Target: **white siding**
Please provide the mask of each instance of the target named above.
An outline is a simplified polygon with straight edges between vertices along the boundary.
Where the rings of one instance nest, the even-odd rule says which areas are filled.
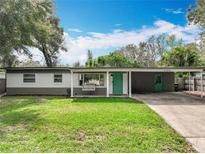
[[[23,80],[23,73],[7,73],[7,87],[10,88],[24,88],[28,87],[44,88],[69,88],[71,83],[70,73],[62,73],[63,77],[63,82],[61,83],[54,83],[54,73],[35,73],[36,76],[35,77],[36,82],[34,83],[24,83]],[[128,75],[127,73],[123,73],[123,94],[128,94]],[[74,74],[73,79],[74,87],[80,87],[79,84],[79,74],[75,73]],[[112,81],[112,77],[110,72],[109,77],[109,93],[112,94],[113,90]],[[104,74],[104,86],[102,86],[102,88],[106,88],[106,82],[107,84],[106,78],[106,74]],[[101,88],[100,86],[99,88]]]
[[[5,79],[5,73],[4,72],[0,72],[0,79]]]
[[[109,74],[109,87],[110,85],[109,90],[109,94],[113,94],[113,81],[112,74]]]
[[[80,87],[79,84],[79,75],[81,74],[74,73],[73,76],[73,86],[76,87]]]
[[[128,94],[128,73],[123,73],[123,94]]]
[[[48,88],[53,88],[51,87],[58,88],[63,88],[70,87],[70,81],[71,83],[70,77],[70,73],[62,73],[63,77],[63,79],[62,83],[54,83],[54,73],[35,73],[35,83],[24,83],[23,80],[23,73],[7,73],[7,87],[20,87],[18,88],[25,87],[38,87],[43,88],[41,87]]]

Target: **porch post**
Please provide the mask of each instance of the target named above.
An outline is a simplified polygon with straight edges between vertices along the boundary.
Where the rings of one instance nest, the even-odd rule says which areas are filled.
[[[131,82],[131,71],[129,71],[129,97],[132,97],[132,93]]]
[[[190,89],[191,91],[190,86],[190,82],[191,78],[190,77],[190,71],[189,73],[189,95],[190,93]]]
[[[191,87],[193,87],[192,91],[195,91],[195,77],[193,77],[193,86]]]
[[[71,69],[71,97],[73,97],[73,71]]]
[[[107,80],[107,87],[106,85],[107,88],[106,93],[106,97],[109,97],[109,72],[107,70],[106,74]]]
[[[203,98],[203,73],[201,71],[201,98]]]

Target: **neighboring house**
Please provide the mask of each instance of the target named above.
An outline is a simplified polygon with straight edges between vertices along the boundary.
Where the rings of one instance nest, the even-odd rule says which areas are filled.
[[[137,93],[141,93],[170,91],[174,91],[175,72],[187,72],[200,73],[204,71],[204,68],[114,68],[110,67],[94,68],[70,68],[66,67],[56,68],[34,67],[32,68],[26,67],[24,68],[7,68],[6,70],[7,88],[6,86],[7,95],[67,95],[72,97],[95,96],[109,97],[110,96],[127,96],[131,97],[132,94]]]

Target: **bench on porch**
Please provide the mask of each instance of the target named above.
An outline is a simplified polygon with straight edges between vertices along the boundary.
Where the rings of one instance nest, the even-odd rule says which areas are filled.
[[[95,88],[95,84],[85,84],[87,85],[83,85],[82,90],[83,91],[95,91],[96,87]]]

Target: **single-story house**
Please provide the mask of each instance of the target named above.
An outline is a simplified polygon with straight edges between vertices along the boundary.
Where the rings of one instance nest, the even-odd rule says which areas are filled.
[[[81,68],[59,67],[54,68],[38,67],[17,67],[15,68],[6,68],[6,91],[7,95],[67,95],[71,97],[96,96],[100,97],[119,96],[127,96],[131,97],[135,93],[161,92],[166,91],[164,92],[174,91],[175,73],[178,72],[203,73],[205,69],[203,68],[161,68],[114,68],[110,67],[94,68]]]

